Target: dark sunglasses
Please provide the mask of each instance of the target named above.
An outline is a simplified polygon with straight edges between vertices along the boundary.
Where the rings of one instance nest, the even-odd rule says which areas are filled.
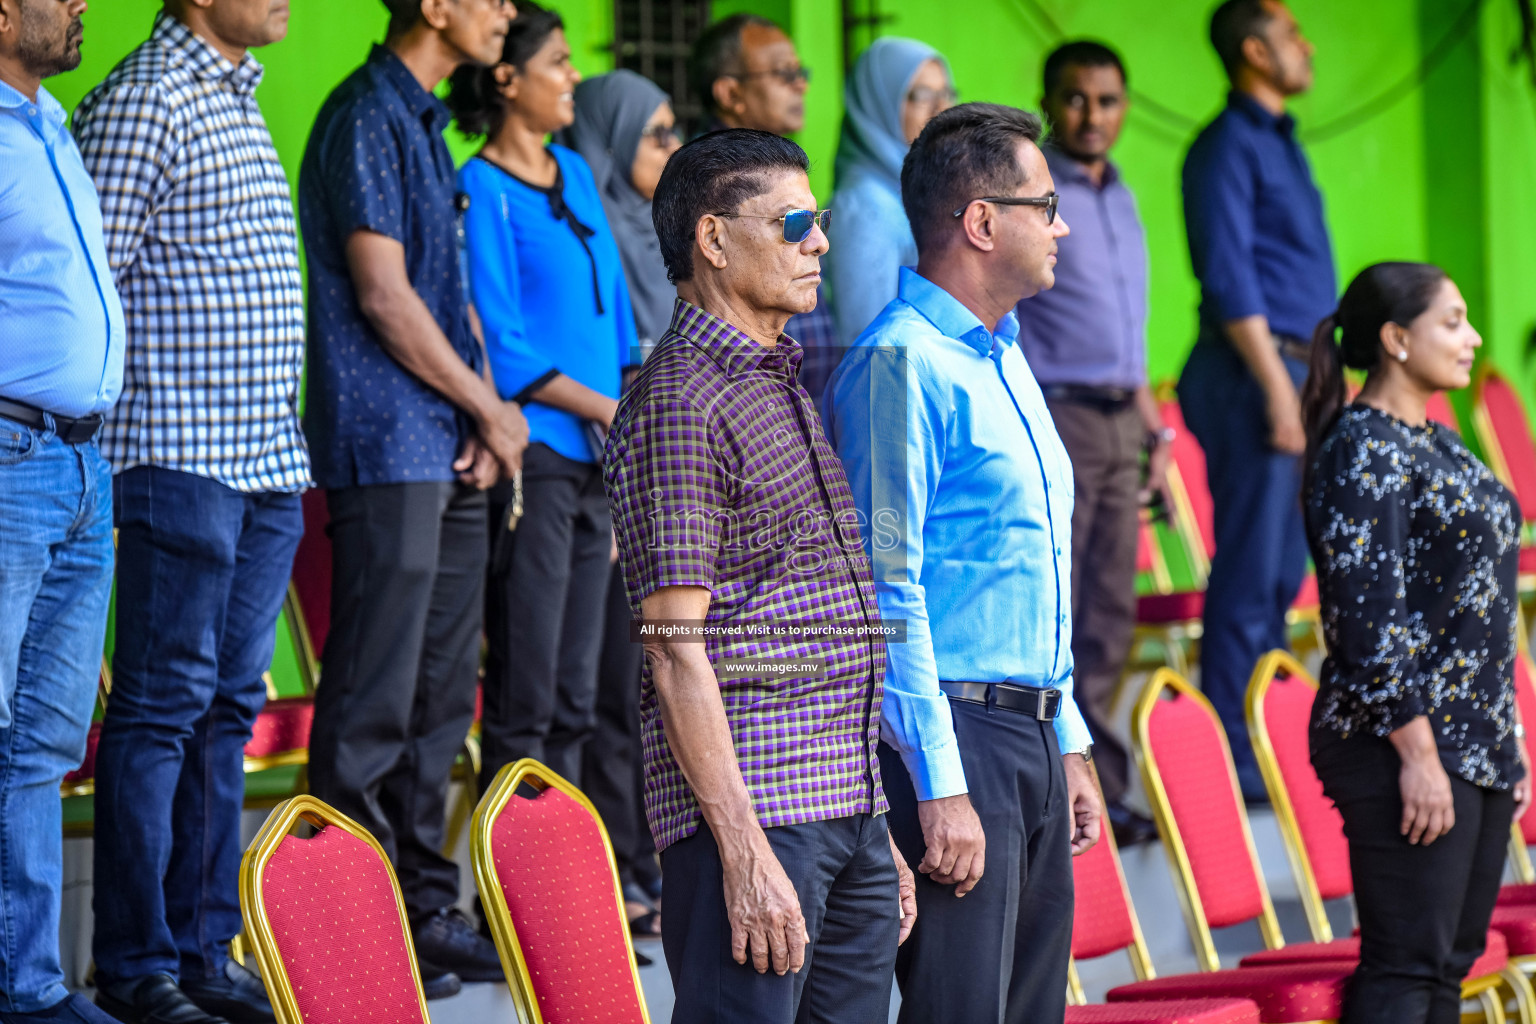
[[[1056,217],[1060,196],[1054,191],[1048,195],[1039,197],[981,197],[970,201],[955,211],[953,216],[957,218],[961,216],[972,202],[985,202],[1003,205],[1044,207],[1047,212],[1047,225],[1053,224]]]
[[[716,216],[739,219],[760,219],[783,222],[783,237],[785,242],[798,245],[807,238],[814,226],[819,226],[825,234],[829,229],[831,209],[825,208],[818,211],[795,209],[777,217],[769,217],[765,215],[750,215],[734,213],[717,213]]]
[[[739,79],[746,79],[762,76],[772,76],[777,78],[785,85],[791,87],[801,83],[808,83],[811,77],[811,69],[803,67],[783,68],[745,72],[723,76]]]
[[[664,147],[679,138],[676,125],[656,124],[643,129],[639,136],[643,139],[651,139],[657,146]]]

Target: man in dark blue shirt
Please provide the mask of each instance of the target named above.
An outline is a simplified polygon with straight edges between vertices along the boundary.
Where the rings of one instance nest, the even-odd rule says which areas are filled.
[[[329,96],[310,135],[300,174],[300,206],[309,278],[307,435],[317,483],[327,491],[333,558],[332,623],[323,654],[326,682],[317,695],[309,768],[311,791],[371,830],[395,864],[429,998],[454,994],[462,980],[501,980],[496,950],[457,911],[459,867],[441,854],[448,775],[473,718],[487,544],[485,487],[518,470],[528,431],[517,405],[501,401],[489,376],[461,277],[455,170],[442,136],[449,114],[431,91],[461,63],[499,61],[513,5],[503,0],[465,0],[449,5],[424,5],[418,0],[384,0],[392,15],[387,41]]]
[[[1211,38],[1233,85],[1226,107],[1192,144],[1182,172],[1185,209],[1193,266],[1202,286],[1200,335],[1178,385],[1185,422],[1205,450],[1215,514],[1215,550],[1206,594],[1201,667],[1202,687],[1219,712],[1229,735],[1244,794],[1257,797],[1265,792],[1247,740],[1243,699],[1249,675],[1262,652],[1287,645],[1286,616],[1305,573],[1306,547],[1299,501],[1301,454],[1306,446],[1297,394],[1306,374],[1310,339],[1318,322],[1336,307],[1335,270],[1321,199],[1285,108],[1286,99],[1310,89],[1312,47],[1281,0],[1226,0],[1212,16]]]

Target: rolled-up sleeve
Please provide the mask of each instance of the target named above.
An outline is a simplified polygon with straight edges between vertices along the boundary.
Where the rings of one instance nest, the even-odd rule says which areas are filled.
[[[1212,312],[1222,323],[1269,313],[1256,267],[1254,249],[1255,225],[1254,217],[1255,189],[1254,171],[1241,144],[1221,132],[1202,136],[1188,153],[1183,171],[1185,217],[1193,269]]]
[[[857,346],[845,357],[829,388],[828,426],[849,481],[855,503],[868,525],[863,537],[871,560],[881,618],[906,622],[906,642],[887,644],[888,659],[881,722],[881,737],[901,755],[920,801],[968,792],[948,699],[941,691],[924,590],[920,582],[923,558],[923,526],[939,480],[945,432],[944,405],[925,383],[903,347]]]

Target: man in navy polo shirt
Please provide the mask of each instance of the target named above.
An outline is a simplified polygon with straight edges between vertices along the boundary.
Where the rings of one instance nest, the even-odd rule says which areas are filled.
[[[300,209],[309,273],[308,351],[310,371],[305,426],[317,484],[326,489],[333,547],[332,625],[323,654],[325,681],[317,696],[309,769],[312,791],[371,830],[395,863],[429,997],[452,995],[461,981],[501,980],[498,954],[457,910],[459,867],[441,854],[448,776],[473,717],[487,547],[485,487],[518,470],[528,431],[518,406],[499,400],[474,328],[461,275],[455,170],[442,136],[449,114],[431,91],[460,64],[497,62],[514,8],[505,0],[385,0],[392,16],[386,42],[329,96],[311,133],[300,175]]]
[[[1312,86],[1312,47],[1281,0],[1227,0],[1212,15],[1210,38],[1233,84],[1226,107],[1192,144],[1183,169],[1183,193],[1193,268],[1201,283],[1200,336],[1179,381],[1180,404],[1187,424],[1205,451],[1214,506],[1216,543],[1205,603],[1201,672],[1202,686],[1225,723],[1245,796],[1262,798],[1265,790],[1248,742],[1243,701],[1249,675],[1262,652],[1287,645],[1285,617],[1305,574],[1306,548],[1300,501],[1300,456],[1305,446],[1298,391],[1306,376],[1309,341],[1316,326],[1336,306],[1335,270],[1321,200],[1284,104]]]

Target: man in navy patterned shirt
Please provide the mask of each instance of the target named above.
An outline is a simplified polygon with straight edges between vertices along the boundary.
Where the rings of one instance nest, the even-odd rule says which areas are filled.
[[[264,70],[247,49],[279,41],[287,30],[287,9],[261,0],[171,0],[156,17],[153,32],[83,101],[74,118],[81,151],[101,194],[107,250],[125,308],[128,338],[124,396],[107,420],[101,445],[115,472],[119,575],[113,685],[96,758],[94,940],[98,1004],[126,1022],[273,1021],[261,981],[228,956],[227,944],[242,928],[238,891],[245,746],[267,695],[263,677],[272,659],[276,626],[302,528],[300,492],[311,483],[309,461],[297,415],[303,355],[303,293],[289,184],[253,94]]]
[[[460,981],[502,980],[498,954],[457,910],[459,867],[441,854],[448,775],[473,719],[488,538],[485,487],[518,470],[528,431],[518,405],[499,399],[472,323],[461,273],[454,167],[442,136],[449,114],[431,91],[460,64],[499,61],[513,5],[502,0],[385,0],[392,14],[387,40],[327,98],[310,136],[300,174],[300,213],[308,258],[310,374],[305,422],[318,484],[327,490],[333,557],[332,626],[324,649],[325,683],[318,690],[309,769],[312,792],[369,828],[395,863],[429,997],[452,995]]]

